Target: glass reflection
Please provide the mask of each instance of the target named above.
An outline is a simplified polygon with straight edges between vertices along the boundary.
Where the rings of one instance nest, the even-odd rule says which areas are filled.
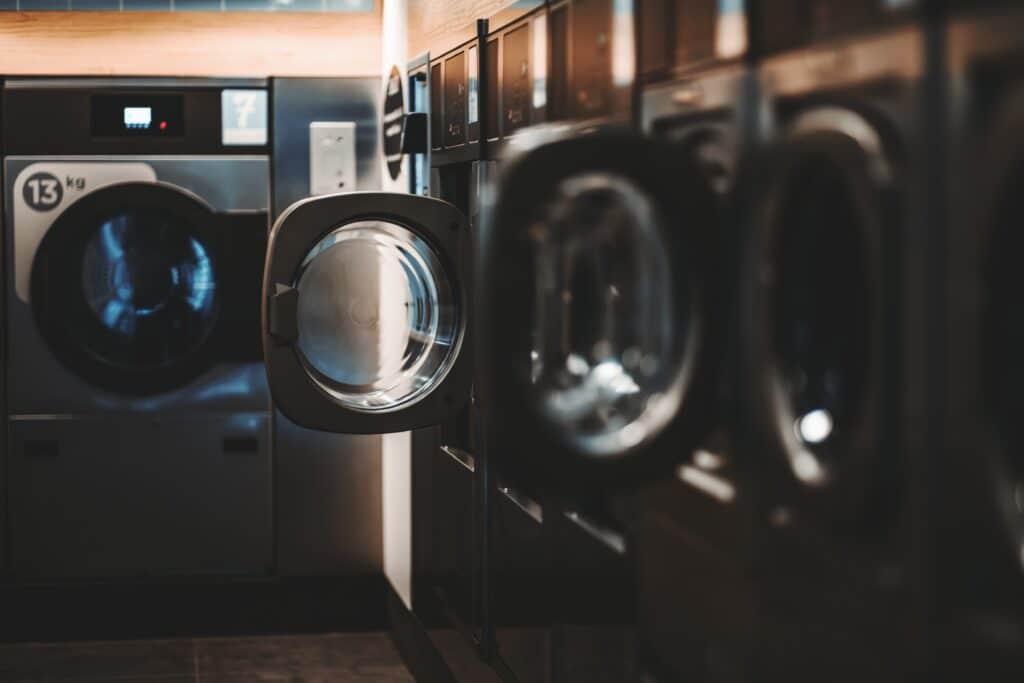
[[[837,456],[836,444],[840,443],[860,408],[869,358],[869,317],[870,283],[867,276],[865,248],[859,219],[861,212],[841,171],[824,158],[812,158],[803,163],[788,181],[780,203],[775,257],[778,275],[775,296],[775,354],[788,419],[800,450],[790,456],[796,476],[810,483],[820,483],[827,475],[828,467]]]
[[[454,360],[461,337],[461,316],[455,289],[433,248],[407,227],[379,221],[361,221],[339,227],[319,243],[305,258],[295,283],[299,293],[298,325],[299,333],[298,348],[310,374],[339,402],[356,411],[387,411],[420,399],[444,377]]]
[[[542,412],[580,449],[592,455],[616,455],[655,436],[671,418],[679,401],[685,343],[690,320],[677,318],[676,297],[688,298],[688,291],[673,291],[673,280],[660,230],[660,217],[653,202],[642,190],[623,178],[599,172],[564,180],[529,232],[533,244],[535,308],[531,377]]]
[[[81,290],[88,309],[108,336],[91,349],[95,355],[121,366],[166,364],[191,353],[205,340],[213,325],[217,300],[217,290],[213,264],[207,249],[198,239],[192,226],[181,223],[177,217],[156,208],[121,211],[103,220],[85,245],[81,263]]]

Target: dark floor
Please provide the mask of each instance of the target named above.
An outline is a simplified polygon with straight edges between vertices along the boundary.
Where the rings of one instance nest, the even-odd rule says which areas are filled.
[[[0,683],[35,683],[45,681],[59,681],[127,683],[277,683],[411,683],[413,679],[403,665],[389,637],[382,633],[355,633],[309,636],[285,636],[39,644],[0,645]]]

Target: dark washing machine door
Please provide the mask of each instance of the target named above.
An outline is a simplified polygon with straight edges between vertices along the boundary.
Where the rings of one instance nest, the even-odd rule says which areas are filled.
[[[98,190],[73,203],[55,221],[41,243],[32,267],[31,300],[37,323],[56,356],[75,373],[94,385],[122,394],[149,394],[181,387],[209,368],[221,350],[219,330],[225,323],[222,308],[238,308],[226,280],[237,270],[221,253],[231,243],[225,220],[199,199],[172,186],[153,183],[123,183]],[[245,327],[238,311],[229,311],[227,318]],[[253,257],[247,246],[236,258]],[[256,230],[260,243],[265,244],[264,230]],[[254,348],[259,338],[254,335],[248,345]]]
[[[858,525],[887,512],[898,459],[884,443],[895,416],[894,391],[887,390],[885,381],[896,382],[893,349],[898,322],[899,299],[890,271],[900,233],[896,183],[879,134],[858,114],[840,109],[822,109],[794,122],[784,140],[765,155],[744,221],[747,232],[739,298],[743,377],[749,392],[741,401],[764,450],[764,461],[774,480],[769,486],[803,509],[808,519]]]
[[[472,375],[467,327],[469,229],[466,217],[448,202],[414,195],[364,192],[313,198],[294,204],[278,220],[272,232],[264,281],[264,350],[271,393],[277,407],[294,422],[305,427],[341,433],[384,433],[414,429],[438,423],[455,413],[468,399]]]
[[[478,247],[480,399],[486,418],[489,454],[500,460],[502,473],[560,494],[589,495],[660,475],[690,451],[710,425],[725,309],[721,300],[720,224],[716,195],[698,165],[677,146],[630,133],[605,130],[546,143],[509,162],[503,172]]]

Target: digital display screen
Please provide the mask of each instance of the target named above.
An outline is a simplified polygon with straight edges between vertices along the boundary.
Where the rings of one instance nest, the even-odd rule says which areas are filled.
[[[125,107],[123,119],[125,128],[130,129],[149,128],[152,124],[152,107]]]
[[[184,97],[180,94],[156,94],[133,93],[129,94],[98,94],[91,97],[91,132],[94,137],[103,138],[146,137],[150,138],[163,137],[174,138],[184,136]]]

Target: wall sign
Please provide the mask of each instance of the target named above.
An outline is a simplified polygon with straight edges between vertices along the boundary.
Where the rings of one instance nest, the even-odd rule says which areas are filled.
[[[385,94],[382,124],[381,128],[384,154],[389,173],[392,179],[398,179],[401,172],[403,153],[403,133],[405,114],[403,89],[401,72],[397,66],[393,66],[388,77]]]
[[[225,146],[234,145],[266,145],[268,141],[268,95],[266,89],[224,89],[222,93],[222,142]]]

